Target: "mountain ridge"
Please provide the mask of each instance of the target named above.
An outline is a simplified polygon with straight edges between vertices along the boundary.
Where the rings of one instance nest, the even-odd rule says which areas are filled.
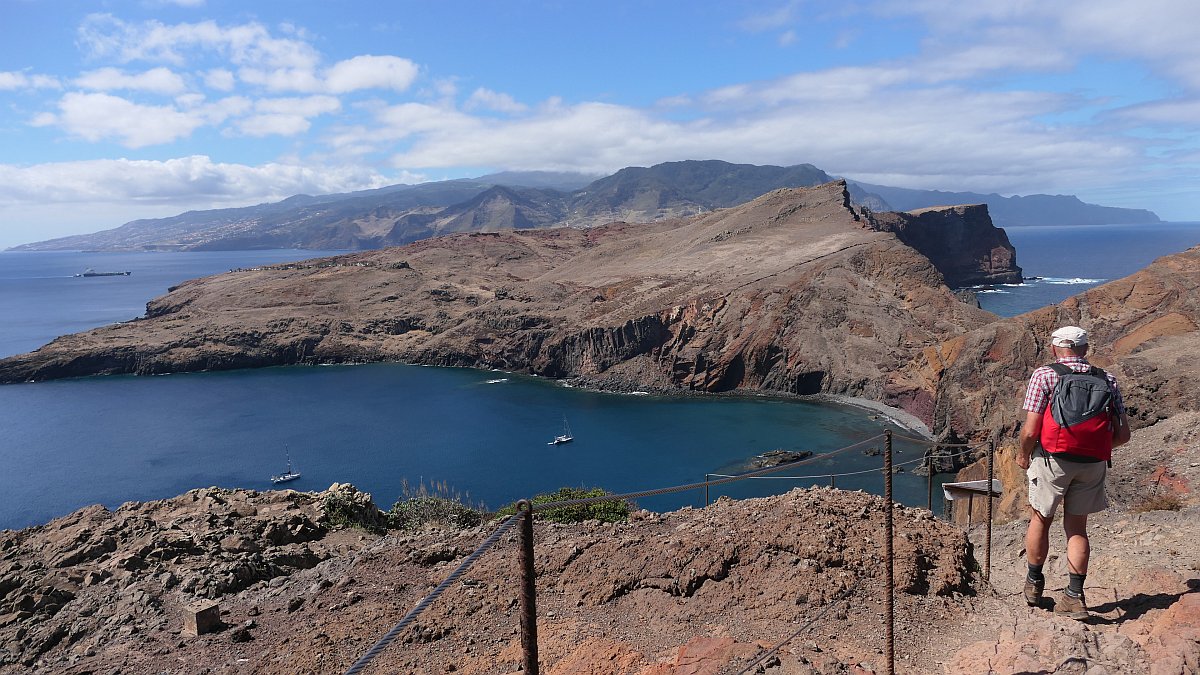
[[[573,189],[584,177],[572,181],[570,175],[550,172],[506,172],[473,179],[460,179],[320,196],[296,195],[281,201],[245,207],[186,212],[169,218],[135,220],[113,229],[16,246],[9,250],[226,250],[280,248],[363,250],[405,244],[425,237],[460,231],[494,231],[510,227],[596,226],[615,221],[642,222],[691,215],[744,203],[777,188],[815,186],[834,179],[810,163],[786,167],[733,164],[718,160],[688,160],[645,167],[628,167]],[[847,181],[853,202],[877,212],[987,202],[997,225],[1026,224],[1033,215],[1049,213],[1050,222],[1070,224],[1101,222],[1159,222],[1152,212],[1084,204],[1074,197],[1039,195],[1023,197],[907,190]],[[475,198],[496,187],[507,187],[523,204],[510,208],[480,207]]]

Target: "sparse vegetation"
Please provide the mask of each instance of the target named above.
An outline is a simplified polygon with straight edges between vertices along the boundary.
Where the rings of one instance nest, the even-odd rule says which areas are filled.
[[[371,500],[369,494],[357,492],[350,485],[344,490],[329,490],[322,499],[321,508],[327,519],[328,525],[335,529],[354,527],[376,534],[383,534],[386,522],[383,515]]]
[[[402,484],[402,494],[387,514],[390,528],[405,530],[416,530],[428,525],[438,525],[462,529],[479,525],[487,514],[483,507],[469,504],[468,497],[454,490],[445,482],[432,482],[428,488],[422,480],[414,490],[405,480]]]
[[[537,516],[553,522],[564,523],[576,523],[591,520],[598,520],[602,522],[619,522],[627,520],[633,507],[633,503],[623,500],[610,500],[595,503],[555,508],[538,512]],[[570,500],[600,497],[613,494],[601,488],[580,488],[564,487],[555,492],[539,494],[532,499],[534,505]],[[507,516],[516,512],[515,503],[500,510],[496,515]]]
[[[1183,506],[1183,501],[1179,494],[1169,491],[1156,491],[1133,506],[1133,511],[1138,512],[1161,511],[1179,511]]]

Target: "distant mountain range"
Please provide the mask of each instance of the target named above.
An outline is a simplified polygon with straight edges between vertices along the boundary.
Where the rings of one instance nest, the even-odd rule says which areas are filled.
[[[809,163],[786,167],[747,165],[708,160],[671,162],[648,167],[629,167],[602,178],[581,174],[546,172],[507,172],[478,177],[320,196],[298,195],[279,202],[239,208],[187,212],[170,218],[136,220],[110,230],[22,245],[12,250],[237,250],[281,248],[362,250],[400,245],[428,237],[455,232],[488,232],[561,226],[589,227],[614,221],[645,222],[690,215],[739,205],[778,188],[815,186],[835,179]],[[913,190],[851,182],[848,189],[854,202],[876,211],[904,211],[933,206],[986,203],[996,226],[1159,222],[1151,211],[1107,207],[1084,203],[1073,196],[1040,195],[1005,197],[989,194]]]

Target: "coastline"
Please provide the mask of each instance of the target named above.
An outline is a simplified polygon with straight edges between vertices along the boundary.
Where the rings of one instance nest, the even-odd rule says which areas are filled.
[[[935,440],[933,435],[928,426],[915,416],[905,411],[869,399],[832,394],[822,394],[812,397],[815,400],[825,400],[845,405],[864,409],[879,413],[898,426],[918,434],[929,440]]]

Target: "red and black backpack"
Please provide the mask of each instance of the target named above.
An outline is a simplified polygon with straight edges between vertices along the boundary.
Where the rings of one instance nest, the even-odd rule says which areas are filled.
[[[1101,461],[1111,461],[1113,428],[1116,417],[1114,392],[1105,371],[1094,366],[1083,372],[1077,372],[1063,362],[1049,365],[1059,376],[1044,414],[1040,437],[1042,448],[1050,454],[1064,454]]]

